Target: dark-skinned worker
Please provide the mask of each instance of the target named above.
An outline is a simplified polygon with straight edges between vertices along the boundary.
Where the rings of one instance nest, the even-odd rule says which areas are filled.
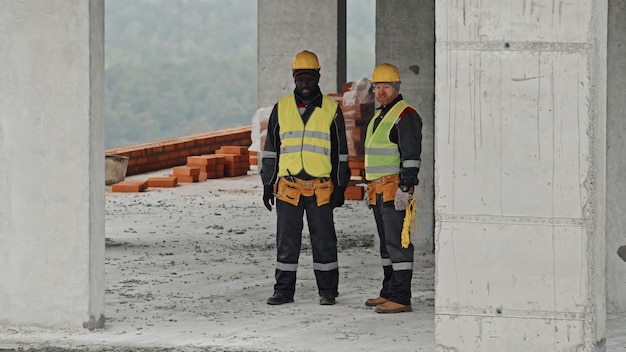
[[[268,122],[266,139],[262,155],[261,178],[264,186],[263,203],[270,212],[275,198],[277,219],[276,241],[277,257],[273,295],[267,300],[267,304],[277,305],[294,302],[296,275],[301,247],[304,213],[306,213],[312,251],[314,273],[321,305],[335,305],[338,294],[339,269],[337,251],[337,240],[332,209],[344,205],[344,193],[350,178],[347,143],[343,114],[337,102],[322,94],[319,87],[320,65],[315,53],[305,50],[296,54],[293,60],[292,71],[295,87],[292,93],[280,99],[274,106]]]
[[[368,202],[373,211],[375,221],[380,242],[380,255],[382,260],[383,274],[382,288],[378,297],[366,299],[365,306],[373,306],[377,313],[411,312],[411,285],[414,257],[414,246],[408,242],[405,249],[402,244],[401,237],[408,201],[419,181],[418,176],[421,159],[422,119],[419,113],[405,101],[399,91],[401,81],[398,68],[386,62],[374,68],[372,75],[372,84],[376,100],[380,104],[367,127],[365,143],[365,171],[367,183]]]

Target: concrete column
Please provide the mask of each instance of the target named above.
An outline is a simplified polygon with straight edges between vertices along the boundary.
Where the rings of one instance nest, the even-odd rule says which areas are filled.
[[[609,0],[608,23],[608,53],[607,62],[608,68],[607,87],[607,180],[607,308],[610,313],[626,312],[626,177],[626,158],[626,102],[624,98],[626,94],[626,23],[623,19],[626,15],[626,2],[619,0]]]
[[[104,0],[26,0],[4,2],[0,8],[0,318],[1,324],[73,328],[83,326],[91,329],[104,326],[104,138],[103,115],[104,79]]]
[[[319,57],[321,69],[320,87],[323,93],[334,93],[341,92],[341,87],[346,81],[346,0],[258,0],[258,107],[273,106],[279,98],[293,91],[294,86],[291,68],[293,58],[296,53],[303,50],[313,51]]]
[[[455,2],[436,1],[436,127],[435,131],[436,247],[436,351],[604,351],[605,328],[606,134],[606,55],[607,1],[567,0],[558,2],[484,0]]]
[[[434,217],[433,213],[434,193],[433,179],[434,173],[434,91],[435,67],[434,40],[435,0],[430,0],[376,0],[376,64],[387,62],[397,66],[400,72],[402,82],[400,92],[406,100],[420,112],[423,118],[422,160],[419,176],[420,184],[417,191],[418,205],[416,216],[419,228],[417,236],[413,236],[412,241],[417,250],[426,251],[433,250]]]

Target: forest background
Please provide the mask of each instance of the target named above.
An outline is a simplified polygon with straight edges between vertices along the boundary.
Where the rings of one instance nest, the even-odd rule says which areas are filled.
[[[219,130],[232,127],[249,125],[257,108],[257,0],[106,0],[105,8],[105,149]],[[374,66],[375,14],[375,0],[347,0],[347,81],[355,81],[362,77],[369,77]]]

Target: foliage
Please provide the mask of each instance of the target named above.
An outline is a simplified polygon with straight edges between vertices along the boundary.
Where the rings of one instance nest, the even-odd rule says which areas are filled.
[[[105,5],[105,106],[106,148],[177,137],[249,124],[257,108],[257,0],[106,0]],[[359,33],[355,42],[348,39],[348,48],[369,46],[373,55],[373,34],[369,36]],[[365,5],[373,6],[373,0],[350,0],[349,6],[357,11]],[[364,65],[370,71],[374,59]],[[364,23],[356,23],[354,28],[362,28]],[[360,51],[357,57],[364,57]],[[361,73],[356,79],[367,73]]]

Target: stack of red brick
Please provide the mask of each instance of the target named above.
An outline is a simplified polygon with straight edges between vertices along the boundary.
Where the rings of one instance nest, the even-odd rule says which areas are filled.
[[[239,146],[221,146],[214,154],[210,154],[193,156],[188,156],[186,165],[173,167],[172,172],[168,177],[162,177],[150,178],[145,181],[125,181],[118,183],[112,185],[112,192],[141,192],[150,187],[174,187],[179,183],[190,183],[225,177],[231,177],[247,175],[247,173],[250,168],[250,159],[247,147]]]
[[[346,190],[345,199],[350,200],[358,200],[363,199],[365,191],[364,187],[357,185],[365,182],[364,161],[364,144],[367,126],[374,114],[374,99],[368,79],[362,79],[355,84],[351,82],[346,83],[343,88],[344,93],[336,94],[329,94],[329,96],[338,101],[342,110],[345,122],[349,159],[349,165],[351,172],[351,181]]]

